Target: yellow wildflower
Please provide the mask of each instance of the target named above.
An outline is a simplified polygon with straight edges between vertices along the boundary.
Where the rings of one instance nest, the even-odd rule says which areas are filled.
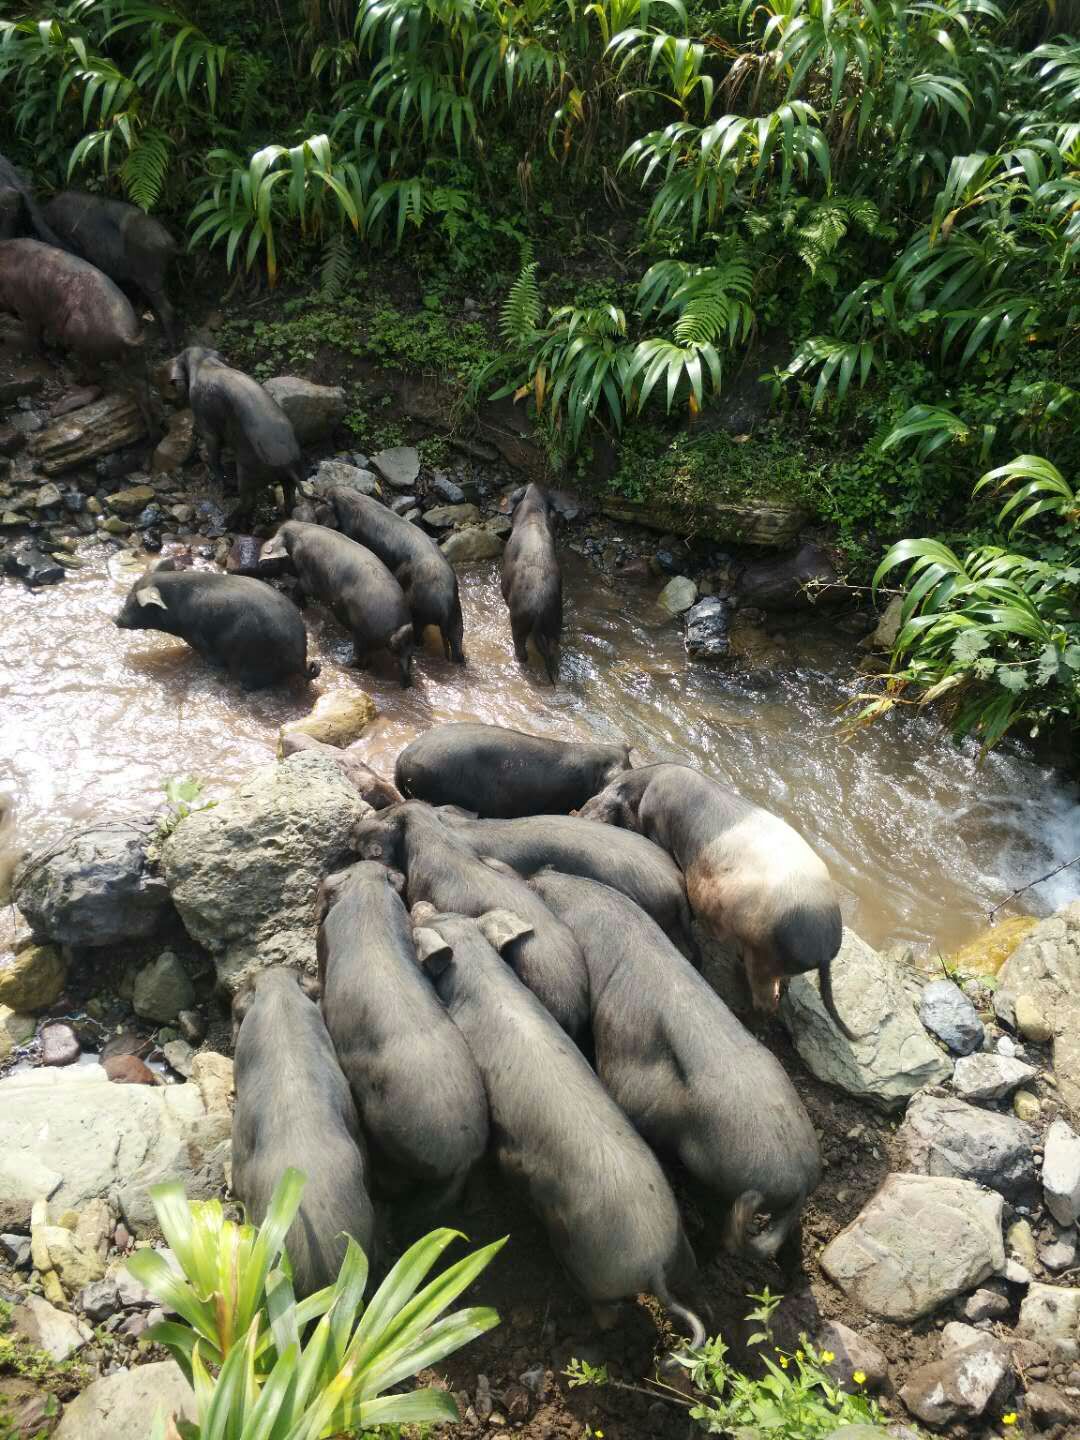
[[[1005,1426],[1014,1426],[1017,1422],[1018,1416],[1016,1412],[1007,1412],[1001,1416],[1002,1422]]]
[[[822,1362],[826,1364],[830,1364],[834,1362],[835,1358],[835,1354],[829,1350],[823,1350],[820,1357]]]
[[[781,1355],[779,1361],[781,1368],[786,1370],[789,1366],[789,1362],[788,1357]]]
[[[853,1372],[853,1381],[858,1385],[864,1384],[867,1378],[865,1373],[861,1370],[857,1370]]]
[[[796,1358],[800,1363],[804,1358],[804,1354],[801,1349],[797,1349],[796,1354]]]

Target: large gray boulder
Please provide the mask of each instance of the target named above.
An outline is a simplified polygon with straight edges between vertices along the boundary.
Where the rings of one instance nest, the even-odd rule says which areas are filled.
[[[162,879],[148,870],[146,856],[149,831],[133,824],[115,823],[74,832],[43,855],[32,859],[23,866],[14,884],[16,902],[36,934],[58,943],[81,947],[99,947],[142,938],[152,933],[169,907],[169,896]]]
[[[822,1004],[817,973],[794,977],[789,981],[779,1013],[804,1063],[820,1079],[886,1112],[900,1109],[917,1090],[946,1080],[952,1072],[952,1062],[937,1048],[923,1029],[896,965],[845,928],[841,948],[832,965],[832,985],[838,1011],[859,1038],[849,1042],[834,1026]]]
[[[53,1440],[146,1440],[157,1415],[194,1421],[196,1417],[194,1393],[176,1362],[165,1360],[120,1370],[94,1382],[67,1406]]]
[[[897,1136],[907,1153],[908,1167],[914,1173],[965,1179],[997,1190],[1011,1198],[1026,1190],[1034,1190],[1037,1181],[1034,1154],[1036,1132],[1015,1117],[984,1110],[952,1097],[921,1094],[912,1099]]]
[[[1000,971],[993,1001],[996,1014],[1009,1025],[1017,1024],[1017,1001],[1026,996],[1030,1002],[1025,1008],[1044,1017],[1053,1030],[1053,1068],[1061,1101],[1076,1119],[1080,1120],[1080,901],[1076,901],[1037,925],[1006,961]]]
[[[174,1177],[181,1180],[190,1199],[207,1198],[221,1193],[231,1137],[231,1115],[228,1098],[232,1061],[210,1051],[195,1056],[190,1083],[163,1087],[110,1084],[103,1067],[92,1065],[14,1073],[0,1081],[0,1229],[26,1228],[34,1202],[46,1197],[52,1214],[81,1209],[94,1199],[110,1200],[133,1231],[144,1231],[156,1223],[147,1190],[153,1185]]]
[[[346,394],[342,386],[323,386],[294,376],[278,376],[265,381],[264,387],[284,411],[291,422],[298,441],[302,445],[326,439],[343,419],[347,408]]]
[[[314,966],[315,958],[314,900],[321,880],[348,861],[350,831],[370,810],[338,766],[317,752],[301,751],[253,773],[214,808],[198,811],[183,820],[163,846],[162,857],[167,884],[188,933],[213,954],[220,983],[235,991],[254,970],[271,965]]]
[[[906,1324],[932,1312],[948,1300],[970,1290],[1005,1267],[1005,1257],[1001,1229],[1003,1203],[1001,1197],[964,1180],[893,1173],[859,1214],[822,1252],[821,1267],[846,1296],[876,1318]]]

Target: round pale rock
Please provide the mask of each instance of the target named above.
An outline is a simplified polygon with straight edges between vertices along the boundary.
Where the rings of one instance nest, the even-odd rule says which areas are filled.
[[[53,1440],[146,1440],[158,1415],[195,1421],[196,1411],[193,1391],[175,1361],[167,1359],[118,1371],[93,1383],[67,1406]]]
[[[371,458],[371,466],[382,479],[393,488],[405,491],[412,490],[418,478],[420,466],[418,451],[414,447],[400,446],[380,451]]]
[[[439,546],[447,560],[452,563],[460,562],[464,563],[494,558],[502,554],[505,544],[504,539],[493,530],[482,526],[470,526],[455,531]]]
[[[60,951],[54,946],[26,942],[13,954],[0,957],[0,1003],[14,1011],[31,1012],[49,1007],[59,996],[64,986],[66,970]]]
[[[910,1322],[932,1312],[948,1300],[972,1289],[1005,1266],[1005,1257],[1001,1231],[1003,1203],[1001,1196],[961,1179],[892,1174],[856,1219],[831,1242],[822,1253],[821,1264],[826,1274],[848,1297],[873,1316],[895,1322]]]
[[[1041,1104],[1037,1096],[1032,1092],[1021,1089],[1013,1095],[1012,1106],[1014,1113],[1018,1119],[1026,1123],[1033,1123],[1038,1120],[1041,1110]]]
[[[925,986],[920,1000],[919,1015],[923,1025],[956,1055],[967,1055],[980,1048],[985,1038],[985,1029],[971,1001],[953,981],[939,978]]]
[[[690,609],[695,603],[698,593],[697,584],[687,576],[675,576],[664,588],[659,595],[657,604],[670,615],[677,616]]]
[[[858,1371],[864,1378],[859,1384],[868,1391],[880,1389],[887,1384],[889,1376],[888,1360],[882,1351],[870,1341],[839,1321],[827,1321],[817,1332],[814,1339],[815,1348],[819,1353],[828,1352],[834,1356],[834,1360],[821,1363],[828,1375],[842,1385],[851,1388],[855,1383],[852,1376]]]
[[[339,689],[320,695],[309,715],[299,720],[290,722],[281,727],[279,738],[283,744],[286,735],[305,734],[323,744],[344,748],[359,737],[377,714],[374,703],[364,691]]]
[[[1019,1319],[1016,1328],[1018,1335],[1036,1341],[1048,1348],[1054,1340],[1075,1339],[1080,1331],[1080,1289],[1033,1283],[1021,1304]]]
[[[1065,1121],[1059,1119],[1052,1124],[1046,1133],[1042,1177],[1045,1204],[1053,1217],[1061,1226],[1071,1226],[1080,1216],[1080,1138]]]
[[[1017,995],[1015,1003],[1015,1024],[1018,1031],[1027,1041],[1040,1044],[1048,1043],[1053,1037],[1054,1029],[1043,1013],[1038,1003],[1033,996],[1026,994]]]

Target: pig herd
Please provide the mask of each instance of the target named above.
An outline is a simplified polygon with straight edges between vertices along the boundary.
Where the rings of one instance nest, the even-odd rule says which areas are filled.
[[[323,881],[316,903],[318,982],[279,968],[258,973],[236,997],[233,1189],[258,1220],[283,1169],[294,1164],[311,1177],[288,1243],[298,1289],[307,1293],[333,1278],[348,1234],[377,1254],[382,1233],[376,1206],[407,1196],[432,1218],[457,1197],[486,1153],[525,1196],[574,1288],[606,1326],[618,1304],[642,1292],[655,1296],[697,1344],[704,1338],[696,1262],[659,1156],[676,1160],[708,1197],[707,1225],[730,1251],[771,1258],[789,1238],[821,1171],[816,1135],[799,1097],[775,1057],[749,1033],[698,971],[695,920],[703,935],[736,943],[757,1005],[771,1010],[783,976],[818,968],[830,1011],[829,966],[841,938],[836,896],[820,859],[790,827],[686,765],[633,765],[627,745],[561,742],[484,724],[435,726],[399,754],[392,786],[352,755],[297,736],[295,747],[324,749],[373,807],[349,837],[354,863]]]

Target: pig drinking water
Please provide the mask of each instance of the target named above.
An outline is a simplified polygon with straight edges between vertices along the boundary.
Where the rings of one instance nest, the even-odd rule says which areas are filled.
[[[457,1199],[468,1174],[487,1148],[488,1114],[483,1082],[459,1030],[454,1026],[418,964],[409,917],[384,866],[363,861],[323,882],[317,904],[319,965],[323,1016],[367,1134],[389,1171],[427,1187],[426,1208],[435,1210]]]
[[[745,1030],[715,991],[669,943],[654,922],[623,895],[591,880],[544,871],[531,880],[532,887],[578,939],[588,967],[597,1073],[608,1092],[650,1144],[677,1157],[686,1170],[730,1207],[726,1236],[728,1248],[766,1258],[775,1254],[796,1224],[804,1202],[820,1178],[820,1155],[812,1124],[792,1084],[774,1056]],[[751,1230],[756,1214],[769,1214],[769,1226],[758,1235]]]
[[[376,500],[347,487],[334,486],[326,492],[342,531],[377,555],[395,576],[402,588],[414,622],[416,642],[421,644],[425,627],[431,625],[439,629],[447,659],[464,664],[463,639],[463,620],[456,574],[436,543],[416,526],[400,517]]]
[[[826,867],[804,839],[785,822],[686,765],[660,764],[640,768],[620,777],[581,808],[582,816],[638,831],[670,852],[684,874],[690,907],[697,919],[717,939],[735,941],[741,950],[755,1006],[772,1013],[778,1003],[780,978],[818,969],[823,1003],[836,1024],[848,1039],[855,1038],[837,1014],[831,990],[830,967],[842,941],[842,922],[836,891]]]
[[[403,688],[411,685],[411,666],[415,645],[410,618],[400,586],[389,571],[372,552],[343,535],[316,524],[288,520],[262,549],[262,558],[272,560],[287,555],[296,570],[303,591],[324,602],[352,635],[354,647],[353,664],[366,667],[372,652],[386,651],[396,663]]]
[[[403,795],[437,805],[457,805],[489,819],[564,813],[578,808],[630,766],[629,746],[560,741],[494,725],[464,722],[434,726],[399,753],[395,768],[395,784]]]
[[[376,1217],[368,1194],[367,1163],[356,1108],[317,1006],[301,991],[296,972],[279,968],[263,971],[234,1001],[234,1018],[240,1021],[234,1060],[235,1105],[232,1138],[233,1188],[254,1224],[262,1222],[276,1185],[286,1168],[295,1167],[307,1176],[302,1203],[285,1241],[298,1295],[305,1296],[335,1281],[346,1252],[346,1236],[351,1236],[371,1258]]]
[[[296,605],[260,580],[196,570],[174,571],[166,561],[136,580],[114,622],[120,629],[150,629],[179,637],[211,663],[222,667],[247,690],[287,681],[295,676],[313,680],[320,672],[319,663],[306,660],[307,634]]]
[[[519,876],[484,862],[423,803],[412,801],[390,808],[360,822],[353,831],[352,844],[360,855],[405,873],[408,904],[426,901],[442,909],[475,916],[495,908],[512,908],[529,924],[519,940],[506,948],[507,957],[517,974],[568,1033],[576,1039],[587,1023],[589,1002],[586,972],[580,950],[569,931],[553,916]]]
[[[45,207],[45,216],[49,226],[61,237],[61,243],[94,265],[120,285],[131,285],[141,293],[157,315],[170,345],[175,344],[174,310],[167,296],[165,287],[168,268],[178,249],[176,241],[160,222],[133,204],[74,191],[65,191],[55,196]]]
[[[620,891],[649,914],[682,953],[692,957],[696,952],[691,929],[691,920],[681,873],[666,851],[634,832],[602,827],[598,822],[568,816],[538,815],[510,820],[474,820],[450,809],[438,811],[441,821],[462,838],[478,856],[499,859],[527,879],[545,867],[599,881]]]
[[[497,1160],[505,1173],[522,1186],[546,1229],[553,1249],[577,1288],[592,1304],[599,1324],[611,1321],[611,1307],[642,1292],[654,1294],[690,1331],[694,1345],[704,1342],[704,1327],[686,1303],[696,1275],[696,1262],[682,1227],[675,1199],[654,1155],[601,1086],[591,1068],[545,1010],[493,950],[518,943],[529,926],[509,911],[484,914],[478,921],[421,906],[414,909],[418,954],[477,1062],[487,1090]]]
[[[196,430],[206,447],[209,466],[216,480],[223,485],[222,451],[227,446],[233,451],[242,506],[250,512],[260,487],[283,486],[286,510],[291,511],[295,498],[295,485],[302,479],[301,452],[291,421],[273,398],[255,379],[229,366],[218,351],[192,345],[182,351],[171,361],[167,375],[180,402],[191,406]]]
[[[531,639],[543,660],[552,685],[556,684],[559,646],[563,621],[561,573],[556,553],[547,498],[538,485],[530,484],[514,511],[512,533],[504,550],[501,569],[501,592],[509,610],[515,654],[521,664],[528,662],[527,641]]]

